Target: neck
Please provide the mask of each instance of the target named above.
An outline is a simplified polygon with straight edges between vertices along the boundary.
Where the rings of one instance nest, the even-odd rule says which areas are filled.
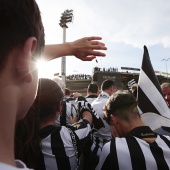
[[[136,118],[135,120],[133,119],[134,120],[130,120],[126,123],[123,123],[121,127],[123,128],[121,128],[122,130],[122,134],[124,134],[120,136],[123,136],[127,133],[131,131],[133,129],[140,126],[146,126],[141,120],[140,118]]]
[[[1,162],[15,166],[14,155],[14,139],[15,127],[16,119],[19,107],[21,106],[17,104],[18,100],[18,91],[19,91],[15,86],[9,79],[10,75],[6,74],[4,74],[8,77],[1,77],[0,84],[0,95],[1,93],[0,100],[0,162]]]
[[[109,90],[104,90],[103,92],[107,93],[109,96],[111,95]]]
[[[11,105],[9,110],[9,107],[5,107],[5,108],[1,105],[0,106],[0,112],[1,116],[0,121],[0,155],[0,162],[1,162],[15,166],[14,157],[14,137],[15,121],[16,123],[15,116],[15,110],[11,109]],[[0,102],[1,103],[1,100]]]

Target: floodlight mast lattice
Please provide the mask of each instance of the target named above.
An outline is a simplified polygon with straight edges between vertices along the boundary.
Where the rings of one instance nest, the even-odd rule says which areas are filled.
[[[61,15],[60,23],[59,24],[63,29],[63,43],[67,42],[66,41],[66,29],[68,28],[67,23],[71,23],[73,19],[73,10],[68,10],[68,9],[64,11]],[[61,60],[61,72],[62,80],[64,83],[65,85],[66,83],[66,58],[64,55]]]
[[[161,61],[165,61],[166,72],[167,76],[167,82],[168,80],[168,71],[167,64],[167,60],[168,62],[170,58],[165,59],[164,57]]]

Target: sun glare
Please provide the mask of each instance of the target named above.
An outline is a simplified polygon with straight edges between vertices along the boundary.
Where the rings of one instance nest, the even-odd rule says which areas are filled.
[[[50,67],[49,63],[47,61],[43,60],[38,60],[40,61],[37,61],[38,75],[39,78],[51,78],[52,77],[54,73],[53,74],[53,69],[51,68]]]

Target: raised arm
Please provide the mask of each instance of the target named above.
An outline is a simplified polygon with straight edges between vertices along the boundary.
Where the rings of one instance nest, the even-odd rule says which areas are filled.
[[[67,42],[62,44],[48,45],[45,46],[44,52],[42,56],[43,59],[48,60],[54,59],[63,56],[74,55],[74,56],[83,61],[90,61],[97,57],[98,56],[104,57],[105,55],[105,54],[97,50],[106,50],[108,49],[104,46],[106,45],[98,40],[100,40],[103,38],[99,37],[96,37],[92,36],[94,37],[87,37],[76,40],[72,42]]]

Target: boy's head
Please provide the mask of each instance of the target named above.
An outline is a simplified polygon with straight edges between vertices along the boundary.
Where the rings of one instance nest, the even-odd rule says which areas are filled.
[[[99,90],[99,88],[97,84],[91,83],[88,85],[87,92],[89,94],[93,94],[97,95]]]
[[[49,120],[53,119],[60,114],[62,106],[62,102],[63,100],[64,94],[59,84],[52,80],[51,79],[41,78],[40,80],[39,78],[39,83],[38,88],[37,95],[34,102],[33,107],[38,107],[39,116],[40,120],[40,122],[45,122]]]
[[[35,1],[36,0],[0,0],[0,53],[0,69],[4,65],[7,57],[11,50],[18,46],[22,46],[29,37],[35,37],[37,40],[37,44],[36,49],[34,54],[38,55],[42,52],[41,51],[44,46],[44,29],[42,23],[39,9]]]
[[[122,91],[118,90],[120,91],[115,92],[108,100],[106,104],[103,109],[104,111],[105,117],[104,117],[107,122],[108,123],[112,126],[114,126],[120,136],[124,135],[124,131],[128,131],[132,121],[133,122],[134,122],[140,117],[138,111],[137,107],[137,103],[136,99],[134,95],[127,91]],[[122,130],[125,126],[126,128],[122,133]]]
[[[1,103],[1,107],[9,107],[13,108],[16,112],[17,119],[21,118],[25,115],[32,104],[34,100],[36,93],[37,88],[38,76],[35,60],[35,56],[40,56],[42,50],[44,46],[44,30],[41,19],[40,12],[38,6],[34,0],[0,0],[0,76],[0,83]]]

